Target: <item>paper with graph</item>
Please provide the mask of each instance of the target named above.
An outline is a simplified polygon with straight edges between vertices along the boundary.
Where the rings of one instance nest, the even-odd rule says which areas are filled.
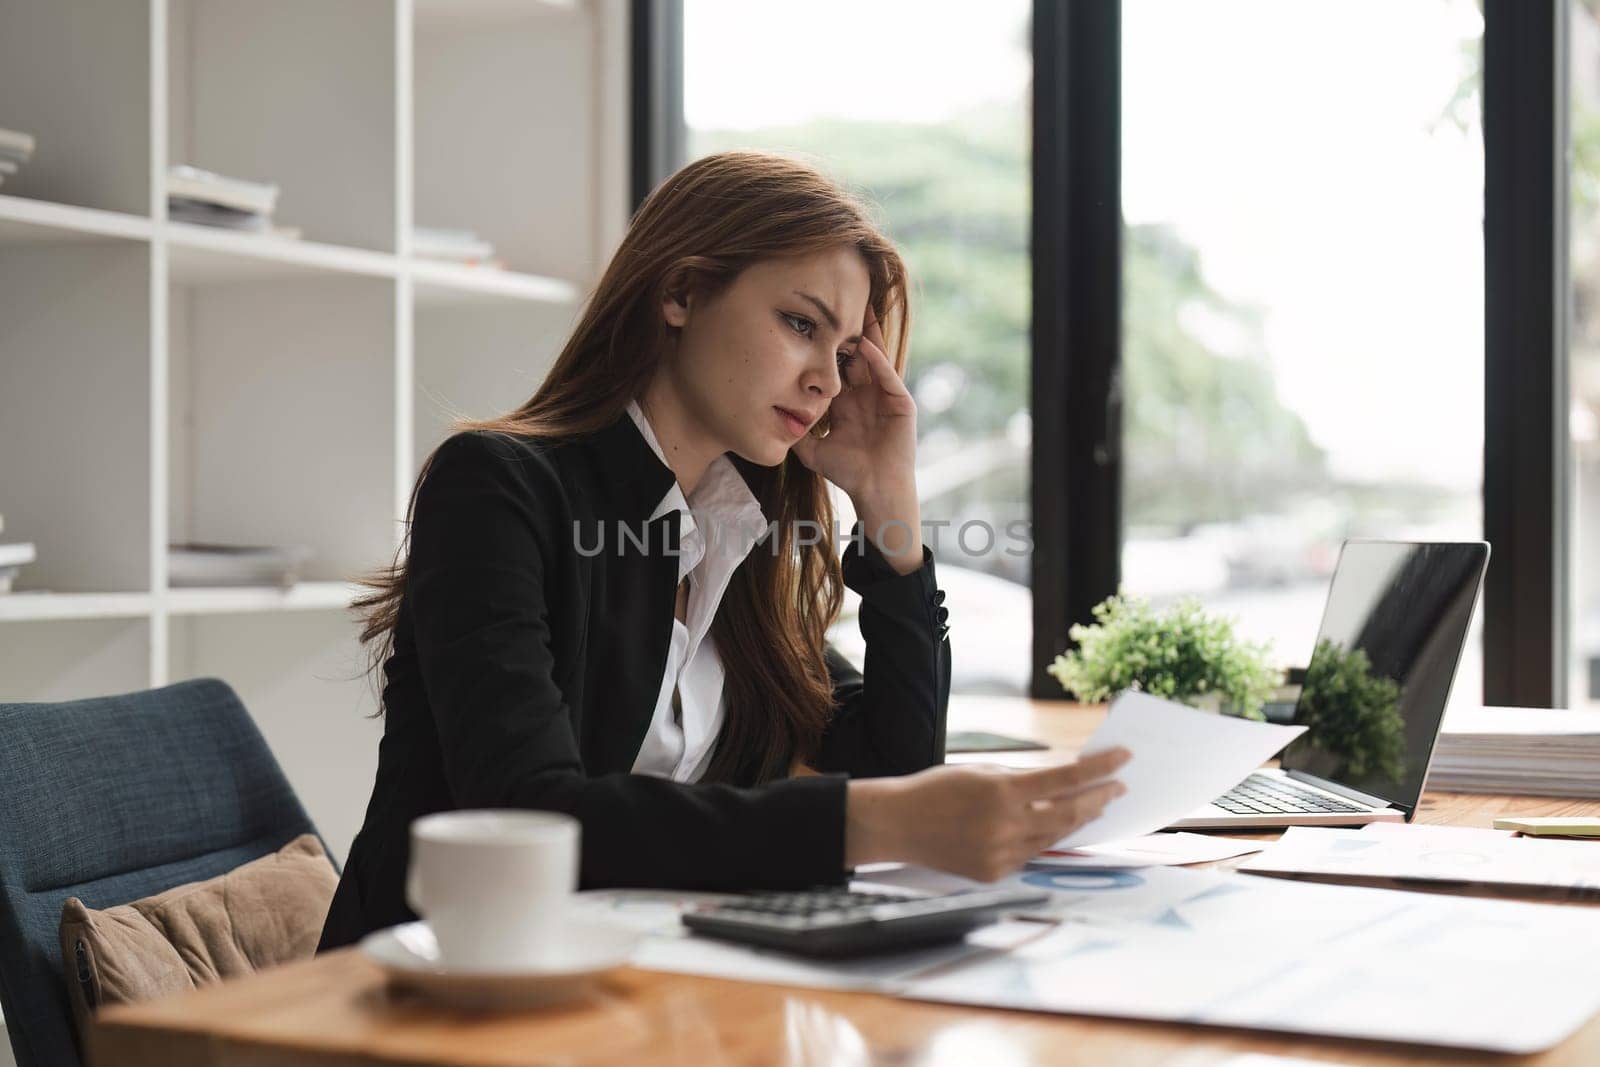
[[[1573,1032],[1600,1008],[1600,910],[1298,882],[1166,867],[1135,870],[1029,870],[1017,880],[1056,892],[1055,913],[1069,919],[1047,935],[1000,954],[906,983],[900,994],[920,999],[1065,1013],[1127,1017],[1527,1053],[1551,1047]]]

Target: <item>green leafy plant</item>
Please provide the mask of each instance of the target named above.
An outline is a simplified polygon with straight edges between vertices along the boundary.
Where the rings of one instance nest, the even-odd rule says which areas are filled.
[[[1101,702],[1128,688],[1201,707],[1216,705],[1225,713],[1257,720],[1264,718],[1261,707],[1281,678],[1271,665],[1266,647],[1239,639],[1230,618],[1207,615],[1197,600],[1188,597],[1159,615],[1142,599],[1118,594],[1094,607],[1095,625],[1076,625],[1068,632],[1078,647],[1057,656],[1047,670],[1066,690],[1085,702]]]
[[[1405,740],[1404,723],[1399,706],[1401,687],[1391,679],[1373,674],[1368,656],[1360,649],[1346,651],[1332,641],[1322,640],[1315,649],[1296,712],[1296,722],[1308,726],[1307,733],[1290,747],[1314,746],[1344,760],[1344,774],[1357,779],[1371,775],[1396,780],[1404,775]]]

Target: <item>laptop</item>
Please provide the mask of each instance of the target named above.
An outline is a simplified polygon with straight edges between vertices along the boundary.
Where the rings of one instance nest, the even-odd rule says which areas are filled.
[[[1239,829],[1301,825],[1343,826],[1410,821],[1418,805],[1491,550],[1486,542],[1432,543],[1350,540],[1342,545],[1304,685],[1295,706],[1294,722],[1310,724],[1335,718],[1354,692],[1365,694],[1359,703],[1391,724],[1387,730],[1367,730],[1362,751],[1349,745],[1319,746],[1304,734],[1284,750],[1277,768],[1263,768],[1207,806],[1172,824],[1173,828]]]

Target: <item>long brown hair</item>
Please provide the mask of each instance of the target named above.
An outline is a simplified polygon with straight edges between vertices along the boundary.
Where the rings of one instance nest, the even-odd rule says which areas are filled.
[[[596,432],[623,416],[628,402],[641,394],[674,337],[660,310],[665,296],[688,289],[714,297],[757,261],[823,251],[844,245],[858,250],[870,276],[869,304],[881,326],[892,364],[904,374],[910,327],[907,268],[893,245],[869,218],[866,203],[804,161],[757,151],[730,151],[699,158],[664,181],[645,200],[583,310],[577,326],[534,396],[509,414],[485,420],[456,420],[453,430],[489,430],[536,438],[562,438]],[[725,668],[725,720],[705,780],[752,784],[787,775],[794,760],[811,757],[830,719],[832,694],[824,659],[825,630],[837,619],[844,594],[827,483],[790,453],[775,467],[738,463],[778,541],[759,543],[735,572],[710,630]],[[395,625],[406,582],[405,558],[418,490],[433,462],[425,460],[407,507],[406,533],[391,565],[355,580],[372,591],[352,604],[365,621],[359,640],[370,647],[369,671],[375,675],[393,650]]]

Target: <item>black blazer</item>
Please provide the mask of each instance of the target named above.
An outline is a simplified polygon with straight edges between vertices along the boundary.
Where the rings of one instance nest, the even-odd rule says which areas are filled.
[[[409,553],[409,575],[398,610],[393,653],[384,664],[385,721],[375,785],[327,917],[319,950],[351,943],[370,931],[416,918],[403,897],[410,822],[426,813],[459,808],[529,808],[569,812],[580,820],[582,887],[782,888],[839,882],[844,876],[846,776],[903,774],[942,762],[951,658],[931,549],[918,570],[899,576],[871,544],[858,538],[842,559],[844,582],[862,596],[859,623],[868,648],[864,678],[831,646],[825,651],[838,708],[814,764],[823,773],[751,787],[684,783],[629,773],[652,718],[670,644],[677,580],[676,513],[659,517],[645,548],[615,535],[618,521],[637,533],[674,481],[627,414],[597,434],[555,442],[481,432],[458,433],[443,443],[416,497]],[[606,531],[606,550],[593,555],[599,529]]]

